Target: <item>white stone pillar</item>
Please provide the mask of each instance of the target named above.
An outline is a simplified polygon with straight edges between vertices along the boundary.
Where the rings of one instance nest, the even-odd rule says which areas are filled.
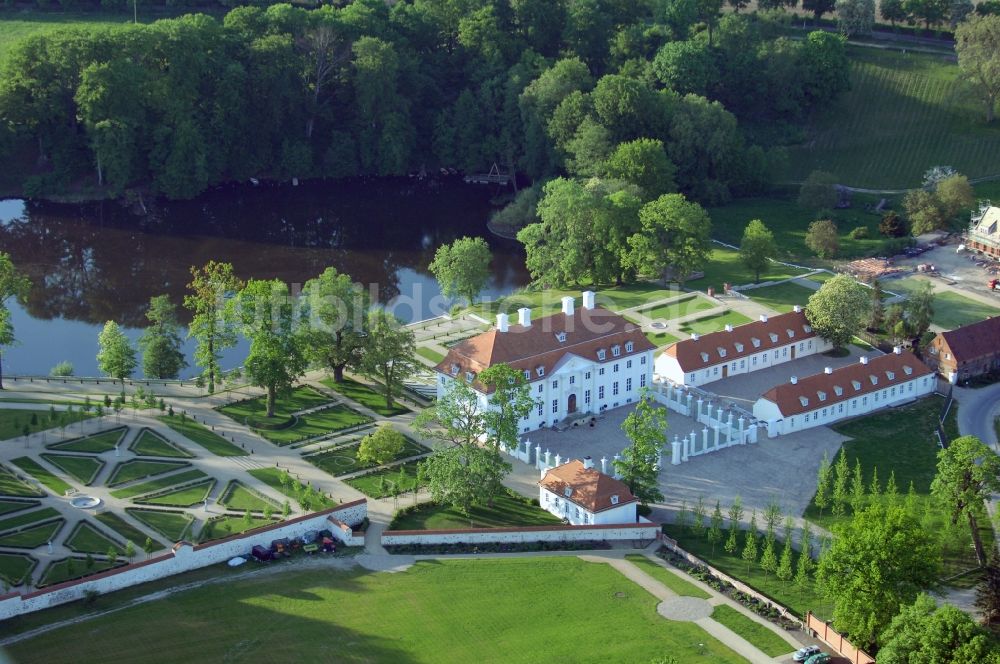
[[[745,444],[745,437],[744,432],[745,422],[745,418],[741,416],[738,420],[739,430],[739,444]]]
[[[536,467],[541,465],[542,458],[542,454],[541,450],[540,445],[536,444],[535,448],[535,459]]]
[[[722,422],[723,414],[724,410],[722,406],[721,405],[718,409],[718,415],[716,419],[720,425]]]
[[[607,463],[608,461],[606,457],[602,457],[601,460],[602,473],[607,475]]]
[[[697,436],[696,431],[692,431],[689,438],[689,445],[688,455],[689,457],[697,455]]]
[[[697,400],[697,410],[694,418],[696,421],[700,421],[702,409],[703,399],[699,397]]]
[[[691,413],[691,409],[693,397],[693,395],[689,392],[687,395],[687,406],[686,413],[690,418]]]
[[[681,444],[679,439],[676,434],[674,439],[671,444],[672,448],[672,459],[671,461],[672,465],[678,465],[682,462]]]
[[[613,468],[614,472],[613,477],[616,479],[620,479],[620,476],[617,469],[617,464],[613,464]],[[615,453],[614,457],[614,461],[619,461],[620,459],[620,455]]]
[[[727,425],[731,431],[733,424],[733,412],[731,409],[728,414]]]
[[[551,452],[547,448],[544,454],[545,460],[545,467],[547,468],[551,466],[550,462],[550,458]]]
[[[709,443],[708,437],[709,431],[708,427],[704,427],[702,431],[702,441],[703,443],[701,452],[704,453],[708,451]]]
[[[720,429],[719,425],[714,425],[714,449],[719,451],[720,447]]]
[[[561,456],[560,454],[556,454],[555,459],[555,466],[557,467],[561,465],[562,465],[561,460]]]

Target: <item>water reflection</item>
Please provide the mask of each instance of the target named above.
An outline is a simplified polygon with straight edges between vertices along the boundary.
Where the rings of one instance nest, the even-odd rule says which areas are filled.
[[[516,244],[490,237],[485,229],[491,190],[454,182],[417,182],[405,179],[366,182],[318,183],[301,186],[224,187],[191,201],[146,203],[147,215],[116,201],[75,205],[13,200],[0,201],[0,246],[32,280],[33,287],[25,310],[14,310],[14,321],[22,345],[9,350],[5,361],[9,371],[44,373],[61,360],[73,361],[78,375],[96,374],[96,336],[100,325],[112,319],[129,328],[141,328],[150,296],[166,293],[178,304],[182,301],[191,266],[213,260],[231,262],[240,278],[276,278],[299,285],[331,265],[374,287],[382,303],[400,302],[395,313],[406,320],[417,320],[435,314],[427,307],[440,293],[427,268],[438,245],[462,235],[484,235],[494,251],[493,278],[487,294],[500,294],[527,282],[522,255]],[[233,354],[236,362],[242,353],[242,348]]]

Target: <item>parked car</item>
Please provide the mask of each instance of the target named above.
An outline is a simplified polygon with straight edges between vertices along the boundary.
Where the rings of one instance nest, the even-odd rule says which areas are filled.
[[[270,548],[271,553],[276,557],[279,555],[283,555],[288,558],[291,554],[290,547],[290,541],[286,538],[280,538],[272,541]]]
[[[271,551],[265,547],[260,545],[257,545],[252,548],[251,554],[253,558],[260,562],[264,562],[272,560],[273,557]]]
[[[822,652],[812,656],[806,660],[805,664],[827,664],[831,661],[832,657],[827,653]]]
[[[808,646],[805,646],[794,653],[793,658],[794,662],[804,662],[814,655],[821,653],[821,649],[817,646],[812,645]]]
[[[301,537],[303,544],[310,544],[315,542],[319,539],[320,535],[319,531],[315,530],[308,531]]]

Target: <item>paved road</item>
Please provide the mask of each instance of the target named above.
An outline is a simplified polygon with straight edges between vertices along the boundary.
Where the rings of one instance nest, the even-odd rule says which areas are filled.
[[[959,430],[962,435],[974,435],[1000,452],[994,422],[1000,414],[1000,382],[979,389],[961,388],[956,387],[954,391],[955,400],[959,403],[958,420]]]

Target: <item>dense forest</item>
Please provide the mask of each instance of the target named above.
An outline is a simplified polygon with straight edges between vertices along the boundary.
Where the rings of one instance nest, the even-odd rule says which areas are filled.
[[[446,166],[468,171],[487,170],[493,162],[536,181],[558,175],[610,175],[598,171],[621,144],[647,138],[663,148],[678,191],[707,204],[760,190],[780,152],[761,147],[791,133],[815,107],[827,104],[849,85],[844,40],[822,31],[791,38],[782,23],[740,13],[721,15],[721,0],[415,0],[388,5],[382,0],[356,0],[344,6],[304,9],[285,4],[235,8],[221,20],[200,13],[143,25],[60,31],[32,36],[15,46],[0,72],[0,157],[24,166],[23,191],[30,196],[58,193],[79,182],[95,184],[114,196],[136,186],[174,198],[190,198],[215,183],[251,178],[387,176]]]

